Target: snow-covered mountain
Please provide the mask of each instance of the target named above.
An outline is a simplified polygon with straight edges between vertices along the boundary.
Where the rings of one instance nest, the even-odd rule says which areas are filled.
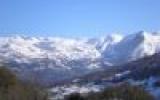
[[[131,34],[124,37],[121,41],[114,45],[113,45],[109,48],[105,49],[102,53],[103,58],[107,61],[114,64],[118,64],[125,63],[129,61],[135,60],[139,58],[141,58],[148,55],[152,55],[160,51],[160,33],[148,33],[144,31],[141,31],[134,34]]]
[[[20,36],[4,37],[0,37],[0,53],[1,61],[10,65],[10,68],[15,71],[23,78],[30,78],[35,79],[38,81],[50,84],[56,81],[63,80],[74,77],[79,76],[95,71],[104,69],[104,65],[105,66],[115,65],[124,63],[141,58],[147,55],[152,55],[160,51],[160,33],[156,32],[152,33],[148,33],[143,31],[137,33],[124,36],[113,34],[105,37],[94,39],[70,39],[66,38],[44,37],[26,37]]]
[[[15,37],[1,37],[0,40],[0,56],[3,61],[11,66],[10,68],[16,71],[21,76],[25,76],[21,78],[27,78],[32,76],[33,80],[36,79],[36,81],[46,82],[49,84],[51,80],[51,82],[65,79],[70,78],[74,76],[78,76],[100,68],[100,64],[99,60],[101,56],[101,55],[94,45],[89,44],[87,40],[83,39],[79,40],[80,39],[74,39],[54,38],[50,37],[46,38],[42,37],[37,38],[35,37],[23,37],[17,36]]]

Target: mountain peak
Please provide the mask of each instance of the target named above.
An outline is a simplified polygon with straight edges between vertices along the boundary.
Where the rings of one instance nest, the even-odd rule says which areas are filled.
[[[106,36],[104,41],[111,41],[118,42],[122,40],[123,38],[123,36],[119,34],[111,34]]]
[[[151,36],[151,34],[145,31],[140,31],[135,34],[137,39],[138,38],[145,40],[143,39],[147,38],[150,34]]]

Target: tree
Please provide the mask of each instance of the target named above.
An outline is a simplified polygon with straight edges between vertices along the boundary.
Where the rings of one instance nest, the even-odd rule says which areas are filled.
[[[5,67],[0,67],[0,100],[48,100],[48,93],[44,90],[46,89],[43,89],[35,85],[33,85],[29,83],[25,83],[17,79],[17,78],[12,72],[7,69],[3,68]]]

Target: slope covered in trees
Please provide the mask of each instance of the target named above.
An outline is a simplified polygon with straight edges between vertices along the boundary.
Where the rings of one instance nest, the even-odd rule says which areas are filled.
[[[47,92],[43,89],[37,86],[29,84],[30,83],[25,83],[17,79],[17,78],[12,72],[8,70],[3,67],[0,67],[0,100],[48,100]]]

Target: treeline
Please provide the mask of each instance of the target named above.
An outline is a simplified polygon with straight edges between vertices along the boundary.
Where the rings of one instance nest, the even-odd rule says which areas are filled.
[[[46,91],[42,88],[41,88],[38,86],[28,83],[23,82],[17,79],[17,78],[12,72],[8,70],[3,67],[0,67],[0,100],[48,100],[48,95]]]
[[[75,93],[65,97],[65,100],[154,100],[154,97],[147,92],[142,88],[136,86],[132,86],[128,85],[124,84],[126,85],[123,85],[107,88],[103,91],[99,93],[91,93],[87,95],[82,95],[78,93]]]

